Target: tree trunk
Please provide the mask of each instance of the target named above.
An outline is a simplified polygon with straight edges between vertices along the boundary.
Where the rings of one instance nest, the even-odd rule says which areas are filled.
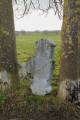
[[[18,70],[17,62],[16,51],[16,40],[14,26],[13,11],[12,4],[12,0],[0,0],[0,90],[4,90],[9,88],[13,89],[19,87],[19,83]]]
[[[59,98],[66,100],[64,99],[66,99],[72,102],[79,101],[80,101],[80,0],[64,0],[64,13],[63,18],[62,35],[62,39],[61,56],[61,64],[60,79],[59,94]]]

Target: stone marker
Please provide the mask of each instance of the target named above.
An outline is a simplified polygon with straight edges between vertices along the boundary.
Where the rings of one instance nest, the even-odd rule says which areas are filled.
[[[26,64],[24,63],[20,63],[19,61],[18,66],[18,70],[19,78],[21,79],[25,79],[27,76],[26,68]]]
[[[0,73],[0,90],[5,90],[5,88],[10,88],[10,84],[11,84],[10,80],[9,76],[10,78],[10,74],[9,74],[4,70],[3,69]]]
[[[38,95],[44,95],[50,93],[52,90],[51,84],[51,80],[53,76],[54,66],[54,61],[55,63],[54,58],[54,49],[56,46],[56,44],[52,41],[46,39],[42,39],[36,42],[37,47],[36,50],[36,55],[35,57],[31,57],[28,59],[27,66],[27,73],[30,73],[33,77],[33,82],[31,86],[32,92],[33,94]]]
[[[30,57],[27,62],[27,77],[29,74],[29,77],[33,78],[33,75],[35,71],[35,57]]]

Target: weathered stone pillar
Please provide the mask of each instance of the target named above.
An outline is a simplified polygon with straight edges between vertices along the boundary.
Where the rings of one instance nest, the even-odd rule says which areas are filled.
[[[57,45],[53,42],[49,40],[45,39],[42,39],[36,42],[37,47],[36,50],[36,57],[33,57],[29,58],[28,62],[27,63],[27,72],[32,74],[33,78],[33,82],[31,86],[32,92],[33,94],[38,95],[43,95],[47,94],[52,91],[51,82],[51,80],[53,76],[54,66],[54,61],[55,63],[54,58],[54,49],[56,46]]]

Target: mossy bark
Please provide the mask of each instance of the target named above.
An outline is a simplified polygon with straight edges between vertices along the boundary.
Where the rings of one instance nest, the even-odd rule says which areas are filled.
[[[60,77],[59,98],[63,99],[67,99],[71,101],[76,100],[78,100],[78,92],[80,92],[80,81],[79,83],[80,79],[80,0],[64,0],[64,12],[63,17],[62,34],[62,39],[61,60],[61,64]]]
[[[12,0],[0,0],[0,88],[1,90],[9,88],[13,89],[19,87],[19,83],[18,70],[17,62],[16,47],[16,39],[15,35],[14,22],[13,13]],[[8,77],[7,78],[7,79],[4,78]]]

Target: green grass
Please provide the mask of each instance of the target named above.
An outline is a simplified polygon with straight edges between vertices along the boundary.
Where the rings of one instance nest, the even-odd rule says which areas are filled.
[[[29,80],[25,79],[24,80],[20,80],[20,87],[21,88],[15,89],[15,91],[9,91],[9,93],[0,94],[0,120],[5,120],[3,117],[7,120],[13,119],[17,120],[17,117],[19,120],[23,118],[25,120],[53,120],[54,117],[54,120],[80,120],[80,108],[76,106],[71,103],[71,104],[66,101],[60,101],[57,97],[58,92],[58,88],[57,84],[59,84],[55,81],[52,81],[52,84],[54,87],[51,93],[47,95],[43,96],[33,95],[31,90],[30,87],[31,82]]]
[[[17,94],[18,98],[19,96],[19,101],[17,105],[14,105],[14,109],[21,108],[22,106],[26,106],[29,110],[27,111],[32,112],[35,106],[38,108],[36,108],[38,112],[42,111],[45,101],[46,102],[48,106],[48,101],[54,101],[54,98],[56,102],[56,98],[53,96],[56,96],[58,92],[58,83],[59,82],[55,81],[59,79],[60,61],[60,54],[61,42],[61,38],[60,34],[49,34],[51,33],[47,34],[34,33],[32,34],[28,34],[17,36],[17,43],[16,41],[17,47],[17,53],[18,61],[24,62],[28,62],[27,61],[30,56],[35,56],[36,52],[36,41],[41,39],[44,38],[49,39],[53,41],[57,44],[57,47],[55,49],[55,59],[56,61],[55,66],[55,70],[53,80],[51,81],[52,87],[56,86],[55,87],[52,91],[50,95],[48,96],[42,97],[44,96],[38,96],[32,95],[32,93],[30,87],[31,82],[30,81],[25,79],[26,80],[21,80],[20,83],[20,89],[17,91],[18,92],[13,94],[16,94],[13,96],[17,96],[15,95]],[[25,95],[25,100],[24,98]]]
[[[42,38],[46,38],[54,41],[57,45],[55,52],[55,61],[56,59],[55,67],[55,71],[53,79],[51,82],[53,89],[51,93],[47,95],[43,96],[37,96],[33,95],[31,89],[30,90],[31,81],[27,80],[28,79],[20,80],[20,88],[16,89],[13,91],[9,91],[9,92],[5,94],[6,93],[0,93],[0,120],[5,120],[4,118],[6,118],[6,120],[12,119],[21,119],[23,118],[25,120],[53,120],[54,117],[54,120],[80,120],[80,108],[75,106],[76,105],[71,104],[66,101],[66,102],[58,100],[57,96],[58,92],[58,86],[59,82],[57,82],[57,79],[59,79],[60,61],[60,45],[61,47],[60,40],[60,34],[52,34],[48,33],[50,34],[29,34],[21,36],[17,36],[17,47],[18,61],[24,62],[28,61],[27,60],[30,56],[34,56],[36,51],[36,45],[35,43],[36,41],[41,39]]]
[[[0,93],[0,105],[1,107],[4,103],[5,105],[5,103],[8,98],[7,94],[3,93]]]
[[[49,39],[53,41],[57,44],[57,47],[55,49],[55,61],[56,59],[55,68],[55,72],[54,73],[55,79],[58,79],[59,75],[60,65],[60,55],[61,41],[61,35],[59,34],[54,34],[50,33],[48,34],[42,33],[44,34],[38,33],[32,33],[34,34],[29,34],[21,35],[16,37],[17,39],[16,46],[17,44],[17,56],[18,54],[17,58],[18,56],[18,61],[24,62],[28,62],[27,61],[30,56],[35,56],[36,50],[36,46],[35,42],[38,40],[42,39],[43,38]]]

